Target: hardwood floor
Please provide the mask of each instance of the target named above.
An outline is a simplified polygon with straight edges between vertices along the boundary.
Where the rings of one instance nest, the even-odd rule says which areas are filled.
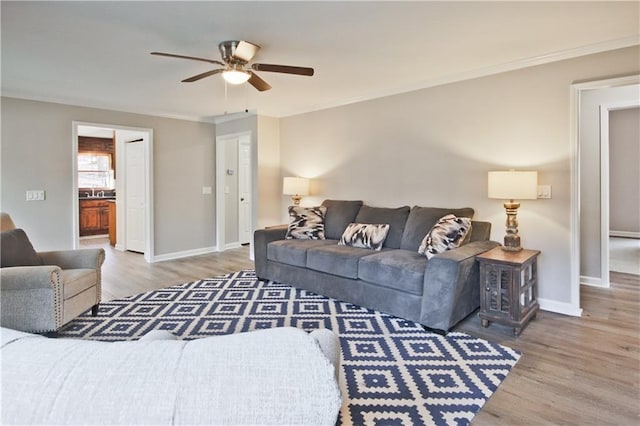
[[[520,337],[514,337],[510,328],[495,324],[483,329],[475,313],[464,321],[455,329],[515,348],[523,353],[518,363],[473,421],[473,425],[639,425],[640,419],[640,276],[611,272],[611,289],[602,289],[583,286],[581,290],[583,315],[580,319],[542,311],[523,331]],[[253,262],[248,259],[248,247],[212,254],[151,264],[147,264],[140,254],[118,252],[103,244],[108,256],[103,267],[103,300],[122,297],[154,289],[239,270],[253,268]]]

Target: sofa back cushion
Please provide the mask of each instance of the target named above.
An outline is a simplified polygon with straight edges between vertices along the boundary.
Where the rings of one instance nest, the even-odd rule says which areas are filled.
[[[400,248],[400,245],[407,220],[410,210],[410,206],[405,206],[397,208],[382,208],[363,205],[360,209],[354,221],[352,222],[371,224],[389,224],[389,230],[385,241],[383,247],[395,249]],[[426,235],[430,228],[425,231]]]
[[[326,200],[321,205],[327,208],[324,222],[325,228],[325,235],[327,239],[339,240],[347,227],[350,223],[354,222],[357,214],[363,204],[362,201],[328,200]]]
[[[1,267],[28,266],[34,266],[41,265],[41,260],[34,249],[26,234],[23,230],[18,228],[6,231],[0,233],[0,263]]]
[[[427,207],[414,206],[411,210],[401,240],[400,248],[408,250],[417,251],[423,239],[440,218],[448,214],[452,214],[458,217],[463,217],[472,218],[474,214],[474,210],[468,207],[455,209]]]

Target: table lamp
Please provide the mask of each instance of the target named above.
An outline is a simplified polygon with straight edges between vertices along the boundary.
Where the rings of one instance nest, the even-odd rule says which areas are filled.
[[[517,210],[521,204],[513,200],[532,199],[537,199],[537,171],[519,171],[511,170],[509,171],[492,171],[488,172],[488,198],[510,200],[504,203],[507,217],[506,222],[506,234],[504,238],[503,250],[508,251],[518,251],[522,250],[518,233]]]
[[[309,179],[300,177],[284,177],[283,184],[283,195],[290,195],[294,205],[299,205],[302,197],[309,194]]]

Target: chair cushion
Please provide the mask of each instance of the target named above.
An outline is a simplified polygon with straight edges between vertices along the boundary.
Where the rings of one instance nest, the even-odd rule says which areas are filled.
[[[339,240],[344,231],[349,224],[354,221],[363,203],[362,201],[328,200],[326,200],[321,204],[327,208],[327,212],[325,216],[325,234],[327,239],[332,239]]]
[[[377,224],[390,224],[388,235],[382,247],[399,249],[405,225],[410,211],[409,205],[397,208],[382,208],[366,206],[362,206],[354,222],[360,223]]]
[[[327,245],[337,245],[337,240],[299,240],[293,239],[291,240],[280,240],[271,242],[267,246],[267,259],[273,261],[295,266],[306,267],[307,261],[307,251],[311,248]]]
[[[404,292],[418,295],[422,295],[423,291],[424,274],[426,269],[427,259],[415,251],[397,249],[369,255],[359,259],[358,278],[385,287],[396,289]]]
[[[411,210],[405,226],[400,248],[407,250],[417,251],[423,239],[440,218],[448,214],[452,214],[458,217],[465,217],[472,218],[475,211],[471,208],[461,208],[455,209],[426,207],[414,206]]]
[[[64,288],[64,299],[66,300],[77,295],[87,289],[96,285],[97,283],[97,271],[94,269],[62,269],[62,280]]]
[[[332,245],[328,246],[316,247],[307,251],[307,267],[319,271],[347,278],[358,279],[358,263],[359,259],[372,253],[371,249],[357,248],[341,245]]]
[[[26,266],[34,266],[41,265],[41,260],[34,249],[25,232],[21,229],[14,229],[0,232],[0,267]]]

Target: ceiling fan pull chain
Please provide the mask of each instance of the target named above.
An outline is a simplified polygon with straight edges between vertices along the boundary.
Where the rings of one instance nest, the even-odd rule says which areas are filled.
[[[226,115],[228,111],[228,106],[227,101],[228,103],[228,84],[225,80],[224,83],[224,92],[225,96],[224,105],[225,103],[224,114]]]

